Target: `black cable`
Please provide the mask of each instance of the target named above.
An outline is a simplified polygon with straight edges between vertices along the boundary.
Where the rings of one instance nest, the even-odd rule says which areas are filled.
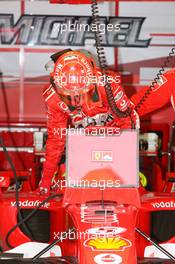
[[[134,128],[134,124],[132,119],[131,116],[132,109],[129,106],[126,111],[121,111],[117,106],[114,97],[111,87],[110,83],[107,81],[108,73],[109,75],[108,67],[105,54],[104,48],[102,45],[102,36],[99,29],[100,23],[99,12],[98,7],[97,0],[92,0],[91,3],[92,19],[95,25],[96,23],[97,27],[97,29],[95,32],[95,44],[97,52],[98,57],[99,65],[101,69],[103,76],[105,76],[105,82],[104,86],[108,102],[114,115],[120,118],[125,118],[129,116],[130,116],[131,120],[132,128]]]
[[[76,230],[73,226],[73,228],[66,230],[68,231],[63,232],[63,234],[58,238],[54,240],[51,244],[46,247],[40,252],[32,258],[32,262],[33,262],[38,259],[49,250],[53,247],[59,242],[63,239],[66,239],[67,238],[67,234],[69,234],[75,231]]]
[[[0,137],[0,144],[1,144],[4,151],[6,157],[10,165],[14,176],[15,182],[15,197],[17,210],[19,218],[19,222],[11,229],[8,232],[6,236],[6,243],[9,248],[13,248],[9,241],[9,238],[11,234],[15,229],[21,225],[23,225],[25,231],[28,237],[32,240],[34,240],[33,234],[31,233],[29,229],[25,223],[30,217],[34,215],[41,206],[48,201],[58,196],[62,196],[58,194],[52,195],[48,197],[38,206],[28,215],[24,218],[23,218],[20,210],[19,201],[19,191],[18,189],[19,185],[18,178],[17,176],[15,167],[9,154],[4,144],[2,139]],[[6,112],[7,114],[7,121],[9,127],[9,123],[10,117],[9,110],[6,96],[5,92],[5,88],[2,79],[2,72],[0,72],[0,76],[2,89],[4,98]],[[14,143],[14,139],[12,138],[13,143]]]
[[[175,257],[171,254],[165,249],[150,238],[148,235],[138,228],[135,228],[136,231],[148,241],[154,246],[167,256],[168,256],[169,259],[174,263],[175,263]]]
[[[6,243],[9,248],[13,248],[10,243],[9,240],[9,238],[12,232],[14,232],[14,230],[22,224],[29,219],[36,213],[38,209],[50,200],[56,197],[62,197],[62,194],[54,194],[49,196],[44,200],[33,210],[25,217],[18,222],[15,226],[8,231],[6,238]]]
[[[105,76],[107,75],[107,64],[104,49],[102,46],[102,37],[100,33],[99,28],[100,23],[98,7],[97,0],[92,0],[91,5],[93,21],[97,25],[97,29],[95,32],[95,37],[97,53],[100,66],[104,75]],[[175,53],[175,47],[173,47],[166,58],[161,68],[151,84],[141,99],[140,102],[136,105],[135,109],[137,112],[139,108],[142,106],[149,96],[153,89],[160,79],[162,74],[165,70],[165,67],[167,67],[172,58]],[[131,109],[129,108],[124,112],[120,111],[117,107],[115,103],[114,97],[109,83],[107,82],[105,78],[105,89],[108,101],[111,108],[113,112],[117,117],[122,118],[130,116],[131,120],[132,128],[134,128],[134,124],[131,117]]]
[[[19,188],[18,183],[19,185],[18,178],[16,172],[16,170],[11,158],[4,144],[2,139],[1,138],[0,136],[0,144],[1,144],[4,151],[5,156],[9,163],[14,176],[15,182],[15,197],[16,201],[17,211],[19,218],[20,222],[23,218],[20,210],[19,201],[19,195],[18,186]],[[25,231],[28,237],[33,238],[33,236],[26,224],[23,221],[23,226]]]
[[[169,53],[160,69],[153,81],[148,88],[138,104],[136,105],[135,110],[138,111],[145,102],[149,96],[152,91],[152,90],[158,82],[160,80],[161,76],[165,70],[165,69],[168,65],[173,57],[173,56],[175,53],[175,47],[173,47]]]

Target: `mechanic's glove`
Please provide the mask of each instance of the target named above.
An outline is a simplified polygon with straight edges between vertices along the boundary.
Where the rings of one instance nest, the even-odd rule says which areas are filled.
[[[65,189],[67,186],[67,182],[65,177],[66,173],[66,170],[65,163],[61,164],[59,164],[57,172],[55,172],[53,178],[52,176],[51,186],[51,190],[56,191],[54,192],[59,193],[63,194],[65,190]]]
[[[50,195],[50,189],[52,181],[52,179],[54,175],[57,170],[57,167],[53,167],[53,166],[48,164],[48,162],[46,162],[45,161],[44,166],[43,172],[41,180],[39,184],[39,191],[41,195]]]

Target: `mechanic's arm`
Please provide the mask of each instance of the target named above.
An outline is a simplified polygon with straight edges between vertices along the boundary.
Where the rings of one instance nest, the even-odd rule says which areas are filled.
[[[142,116],[149,113],[154,111],[164,106],[168,103],[171,102],[174,109],[175,93],[175,69],[173,69],[160,76],[160,78],[148,96],[141,106],[137,109],[137,113],[141,116]],[[137,93],[132,96],[130,100],[134,103],[135,107],[139,103],[141,99],[144,95],[148,88],[149,87],[145,87],[145,88],[140,89]]]
[[[128,108],[131,110],[131,114],[124,118],[115,117],[115,119],[116,125],[122,129],[126,129],[130,128],[134,125],[137,129],[139,126],[139,119],[138,115],[134,109],[134,105],[130,100],[125,93],[124,89],[122,86],[120,82],[115,82],[116,78],[116,76],[117,76],[121,77],[119,75],[115,73],[110,75],[112,76],[114,81],[112,83],[112,90],[114,97],[114,98],[116,105],[121,112],[125,112]]]
[[[66,113],[62,112],[61,111],[58,106],[59,99],[57,93],[51,94],[46,97],[45,96],[46,105],[48,110],[47,115],[47,128],[48,136],[46,144],[46,157],[45,155],[46,160],[44,163],[43,171],[43,175],[40,183],[39,190],[45,194],[49,193],[50,189],[51,182],[54,172],[57,170],[59,161],[60,161],[65,145],[66,138],[67,118],[68,120]]]

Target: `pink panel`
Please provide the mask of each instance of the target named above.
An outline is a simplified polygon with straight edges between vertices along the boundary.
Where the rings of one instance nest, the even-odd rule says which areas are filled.
[[[82,187],[96,187],[100,185],[108,187],[115,187],[138,186],[138,170],[137,131],[123,131],[119,136],[115,135],[111,136],[96,136],[78,135],[75,130],[75,134],[68,135],[67,144],[67,176],[68,186],[76,186],[81,184]]]

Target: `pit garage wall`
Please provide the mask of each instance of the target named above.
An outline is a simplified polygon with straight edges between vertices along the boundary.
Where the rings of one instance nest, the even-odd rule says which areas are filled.
[[[53,15],[60,18],[61,15],[64,23],[66,16],[81,16],[86,17],[91,15],[91,10],[90,5],[81,5],[51,4],[47,1],[15,1],[5,1],[1,0],[0,9],[0,29],[0,65],[1,77],[0,84],[1,88],[0,93],[0,119],[6,119],[8,115],[12,119],[16,119],[20,121],[26,121],[45,120],[45,108],[42,96],[43,87],[48,84],[49,80],[48,75],[44,68],[45,63],[49,60],[49,56],[53,53],[69,47],[77,49],[85,48],[95,53],[94,43],[94,39],[86,38],[85,42],[85,46],[81,45],[77,46],[72,42],[67,46],[60,45],[59,40],[57,45],[50,45],[47,41],[41,44],[41,34],[43,34],[46,17]],[[115,40],[116,35],[113,35],[111,47],[105,47],[108,63],[121,72],[123,84],[129,95],[133,94],[140,87],[149,84],[156,74],[165,58],[175,43],[175,1],[119,1],[115,2],[99,3],[100,16],[117,16],[122,17],[122,21],[126,26],[129,25],[129,29],[122,32],[127,36],[125,40],[121,38],[120,48]],[[38,39],[38,43],[32,43],[29,36],[25,44],[21,43],[22,29],[15,34],[16,30],[17,22],[22,15],[35,16],[40,16],[42,25],[41,30],[37,32],[34,23],[30,24],[30,34],[36,34]],[[167,121],[167,115],[170,123],[174,118],[174,113],[171,106],[152,115],[152,121],[159,122]],[[11,20],[11,25],[6,23],[6,28],[4,27],[2,18],[4,14],[13,14],[14,21]],[[139,28],[135,21],[139,18],[143,21]],[[108,34],[105,37],[107,46],[111,40]],[[15,36],[9,45],[4,39],[10,39]],[[170,66],[175,65],[175,59]],[[56,34],[52,38],[56,39]],[[57,32],[59,38],[59,32]]]

